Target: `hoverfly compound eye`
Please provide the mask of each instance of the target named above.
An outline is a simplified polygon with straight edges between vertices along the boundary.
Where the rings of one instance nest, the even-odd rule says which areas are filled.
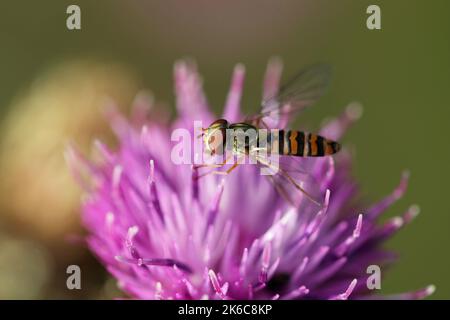
[[[224,119],[219,119],[215,121],[210,125],[210,128],[219,129],[226,129],[228,126],[228,121]]]
[[[205,144],[207,151],[211,153],[212,154],[222,154],[225,142],[225,139],[226,129],[219,126],[211,125],[207,133],[204,138]]]

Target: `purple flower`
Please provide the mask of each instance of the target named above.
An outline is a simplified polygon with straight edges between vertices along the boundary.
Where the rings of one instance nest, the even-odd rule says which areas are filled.
[[[402,215],[389,220],[382,225],[377,225],[377,218],[390,206],[404,194],[409,176],[404,174],[394,191],[376,204],[367,206],[359,200],[359,188],[350,175],[351,163],[350,154],[344,149],[334,157],[299,159],[318,186],[323,197],[323,206],[319,207],[305,197],[298,207],[293,207],[279,195],[273,185],[253,165],[243,165],[227,176],[209,175],[201,179],[196,179],[199,170],[190,165],[175,165],[171,160],[171,131],[183,127],[193,131],[193,120],[199,120],[209,124],[217,118],[210,111],[203,93],[200,78],[192,64],[179,61],[175,66],[175,87],[179,117],[171,124],[161,123],[147,116],[145,111],[149,104],[137,98],[133,120],[128,121],[115,111],[109,111],[110,122],[120,144],[117,152],[110,151],[101,141],[95,144],[101,159],[95,162],[87,160],[72,147],[67,153],[69,163],[87,195],[83,204],[83,221],[89,232],[87,240],[90,248],[118,281],[121,288],[132,297],[150,299],[319,299],[375,298],[376,290],[369,290],[366,283],[368,278],[367,267],[374,264],[382,268],[394,261],[395,255],[379,246],[417,215],[419,209],[413,205]],[[244,68],[239,64],[235,69],[223,116],[229,123],[241,120],[240,102],[243,86]],[[357,106],[351,104],[341,116],[325,125],[320,132],[326,138],[338,140],[360,113]],[[263,94],[266,98],[277,90],[281,73],[281,63],[274,59],[269,65],[265,77]],[[433,286],[415,292],[397,295],[389,298],[422,298],[432,293]],[[271,126],[283,126],[286,119],[280,119],[280,123],[272,123]]]

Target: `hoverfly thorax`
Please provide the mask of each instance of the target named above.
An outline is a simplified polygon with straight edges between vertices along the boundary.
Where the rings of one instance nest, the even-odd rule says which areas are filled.
[[[220,119],[215,121],[207,128],[203,130],[203,138],[206,151],[212,155],[221,155],[224,153],[226,141],[226,131],[228,128],[228,121],[224,119]]]
[[[246,123],[235,123],[228,126],[231,131],[232,129],[232,135],[231,140],[233,144],[233,150],[237,153],[244,153],[242,152],[248,153],[252,148],[256,148],[258,143],[258,131],[256,127],[250,124]]]

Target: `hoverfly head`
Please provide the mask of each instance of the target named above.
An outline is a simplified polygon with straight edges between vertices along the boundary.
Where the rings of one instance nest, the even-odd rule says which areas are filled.
[[[228,127],[228,121],[224,119],[220,119],[213,122],[208,128],[204,129],[202,134],[206,150],[206,151],[212,155],[219,155],[223,154],[225,148],[224,148],[226,140],[226,130]]]

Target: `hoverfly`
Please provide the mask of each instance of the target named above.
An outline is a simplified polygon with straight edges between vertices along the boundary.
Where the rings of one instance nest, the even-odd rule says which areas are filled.
[[[230,123],[225,119],[219,119],[215,121],[207,128],[202,128],[203,145],[210,154],[221,154],[226,148],[228,142],[226,132],[238,130],[245,133],[251,130],[258,132],[264,129],[270,129],[268,122],[276,124],[280,122],[279,120],[289,115],[293,118],[295,114],[316,102],[326,90],[330,81],[331,73],[328,65],[314,65],[304,69],[298,73],[290,80],[280,87],[277,94],[264,100],[259,114],[247,117],[240,123]],[[271,131],[263,140],[258,133],[254,141],[244,140],[244,144],[239,145],[234,138],[231,147],[233,156],[255,154],[255,150],[265,148],[265,151],[278,153],[279,157],[279,163],[274,175],[267,175],[276,188],[278,192],[292,204],[296,204],[296,195],[299,191],[316,204],[321,205],[310,192],[303,188],[303,182],[310,178],[307,172],[301,169],[302,165],[298,157],[323,157],[332,155],[338,152],[341,147],[339,143],[317,134],[294,130],[288,130],[284,128],[279,128]],[[199,177],[212,173],[217,174],[228,174],[240,164],[235,162],[231,167],[224,171],[217,169],[198,176]],[[272,164],[266,158],[257,156],[257,165],[271,169]],[[216,165],[200,165],[196,168],[207,167],[219,168],[227,165],[228,157],[224,162]]]

